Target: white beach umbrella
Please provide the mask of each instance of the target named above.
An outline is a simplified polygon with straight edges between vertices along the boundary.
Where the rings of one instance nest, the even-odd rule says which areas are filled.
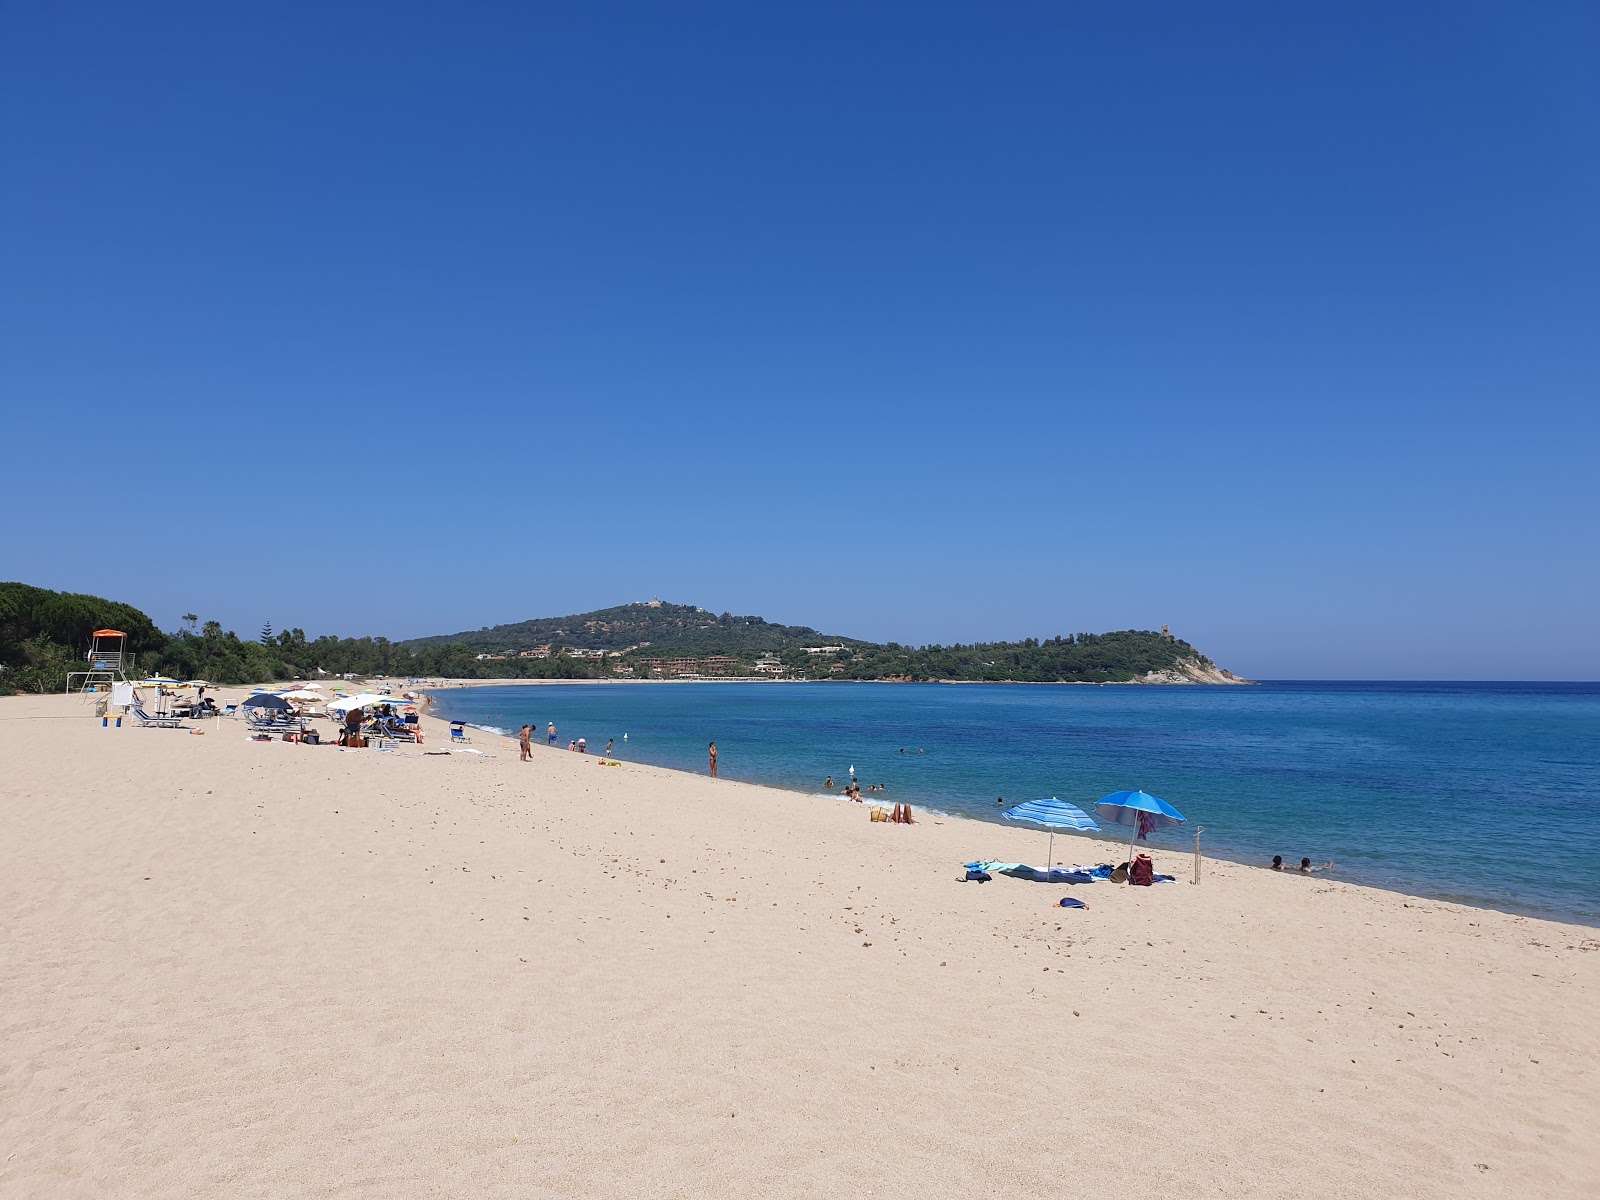
[[[347,711],[354,708],[374,707],[395,702],[392,697],[384,696],[371,693],[362,693],[352,697],[345,697],[329,702],[328,709],[338,711]]]

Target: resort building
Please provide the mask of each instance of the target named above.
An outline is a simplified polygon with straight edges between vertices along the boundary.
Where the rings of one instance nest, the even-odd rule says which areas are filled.
[[[705,675],[726,675],[737,674],[740,665],[737,659],[726,655],[718,655],[704,658],[691,658],[655,659],[647,660],[646,665],[653,671],[666,676]]]

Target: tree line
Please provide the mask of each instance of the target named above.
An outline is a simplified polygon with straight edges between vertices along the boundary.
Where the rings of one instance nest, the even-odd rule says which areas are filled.
[[[89,595],[55,592],[18,583],[0,583],[0,690],[42,692],[63,691],[69,671],[85,669],[91,632],[108,627],[124,631],[140,672],[235,686],[340,675],[582,679],[611,677],[613,665],[631,666],[636,678],[648,676],[648,659],[727,655],[746,667],[762,654],[775,654],[793,676],[825,679],[1004,682],[1116,682],[1171,668],[1186,659],[1208,667],[1211,662],[1183,640],[1148,631],[1073,634],[1041,640],[918,647],[834,639],[843,648],[829,655],[807,655],[799,644],[820,636],[806,628],[769,625],[758,618],[711,615],[677,605],[639,620],[638,606],[628,606],[634,634],[648,629],[666,637],[616,659],[528,658],[478,659],[479,649],[466,641],[428,639],[400,644],[383,637],[307,637],[299,627],[276,631],[268,624],[251,640],[190,612],[176,631],[164,634],[146,614],[131,606]],[[622,616],[623,608],[560,620],[581,629],[586,618]]]

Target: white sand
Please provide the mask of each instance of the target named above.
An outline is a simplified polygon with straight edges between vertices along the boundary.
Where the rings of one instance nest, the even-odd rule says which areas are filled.
[[[142,729],[102,730],[81,699],[0,699],[0,862],[5,1034],[0,1066],[0,1196],[689,1197],[1075,1195],[1134,1186],[1173,1196],[1600,1196],[1600,932],[1214,862],[1201,886],[1077,887],[1090,912],[1051,907],[1068,889],[1000,878],[985,886],[957,883],[960,862],[978,856],[1038,860],[1044,835],[970,822],[876,825],[856,806],[544,749],[522,765],[512,742],[477,734],[494,759],[252,744],[235,721],[201,735]],[[1057,861],[1103,858],[1103,846],[1056,839]],[[1157,853],[1157,868],[1189,878],[1189,857]],[[447,745],[433,721],[427,751]]]

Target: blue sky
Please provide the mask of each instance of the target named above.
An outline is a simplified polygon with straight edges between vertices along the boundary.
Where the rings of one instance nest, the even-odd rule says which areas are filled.
[[[9,519],[0,530],[0,577],[127,599],[172,629],[180,615],[404,638],[657,596],[870,638],[946,642],[1168,624],[1226,666],[1257,677],[1600,678],[1600,72],[1600,11],[1590,4],[753,5],[57,4],[0,7],[0,397]]]

